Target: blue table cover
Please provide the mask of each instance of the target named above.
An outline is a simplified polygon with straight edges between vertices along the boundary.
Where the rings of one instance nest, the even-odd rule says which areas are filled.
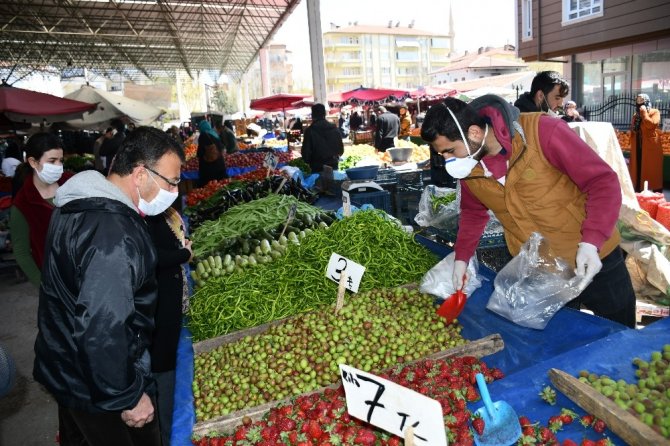
[[[491,366],[499,367],[508,377],[499,382],[505,382],[517,376],[523,377],[528,369],[544,374],[544,382],[548,382],[545,362],[549,363],[556,358],[572,358],[577,363],[582,364],[585,353],[574,354],[575,349],[589,350],[593,343],[609,336],[631,334],[636,332],[622,325],[569,308],[561,309],[542,331],[520,327],[484,308],[493,290],[494,271],[482,266],[479,273],[483,276],[483,285],[471,296],[459,320],[463,326],[462,335],[467,339],[475,340],[494,333],[500,333],[506,345],[502,351],[484,358],[485,362]],[[172,440],[173,445],[184,446],[191,444],[190,438],[195,419],[192,390],[193,374],[193,351],[188,328],[182,328],[178,349]],[[519,406],[519,412],[540,420],[545,423],[541,404],[547,405],[535,395],[540,391],[533,388],[531,392],[536,405],[530,406]],[[417,240],[440,257],[446,256],[452,249],[417,235]],[[620,364],[625,355],[612,355],[611,364]],[[524,381],[517,385],[517,392],[531,386]],[[500,399],[500,395],[494,391],[495,387],[491,386],[491,392],[494,400]],[[553,407],[552,415],[563,406],[558,405]],[[476,404],[472,409],[480,407]]]

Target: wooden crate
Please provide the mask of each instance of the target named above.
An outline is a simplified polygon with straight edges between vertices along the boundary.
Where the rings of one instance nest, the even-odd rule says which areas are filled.
[[[300,395],[296,395],[291,397],[266,403],[258,406],[237,411],[227,415],[196,423],[193,429],[193,435],[205,435],[212,432],[224,433],[233,431],[241,422],[242,418],[247,416],[256,421],[260,420],[270,409],[278,405],[287,403]],[[428,359],[439,360],[461,356],[473,356],[479,358],[496,353],[504,348],[504,343],[500,334],[493,334],[483,338],[472,341],[460,346],[434,353],[426,357],[404,364],[410,364]],[[233,342],[246,336],[259,334],[273,326],[279,324],[283,321],[274,321],[267,324],[198,343],[194,345],[194,352],[198,354],[212,350],[223,343]],[[309,394],[321,392],[328,388],[337,388],[340,384],[336,383],[329,386],[317,389],[304,394]]]

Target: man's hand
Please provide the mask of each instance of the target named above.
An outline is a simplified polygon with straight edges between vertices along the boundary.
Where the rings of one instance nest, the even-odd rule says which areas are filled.
[[[585,242],[578,243],[578,248],[576,256],[576,268],[575,272],[577,276],[581,276],[582,280],[579,286],[581,290],[584,290],[591,282],[594,277],[602,268],[602,263],[599,257],[597,248],[593,245]]]
[[[469,278],[467,272],[467,263],[461,260],[455,260],[454,264],[452,276],[452,280],[455,291],[460,290],[464,288]]]
[[[154,408],[150,398],[146,393],[143,393],[137,405],[132,410],[124,410],[121,414],[122,420],[130,427],[140,428],[154,420]]]

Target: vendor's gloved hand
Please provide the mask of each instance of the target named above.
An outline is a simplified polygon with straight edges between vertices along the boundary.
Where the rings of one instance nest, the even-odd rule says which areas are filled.
[[[452,281],[455,291],[460,290],[464,288],[469,278],[467,274],[467,263],[461,260],[455,260],[454,264],[452,276]]]
[[[594,277],[602,268],[602,263],[599,257],[597,248],[593,245],[585,242],[578,243],[578,248],[576,256],[576,267],[575,271],[576,275],[582,277],[579,287],[583,290],[589,285]]]

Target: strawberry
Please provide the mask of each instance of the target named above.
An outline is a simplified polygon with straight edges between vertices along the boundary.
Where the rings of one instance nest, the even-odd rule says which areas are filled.
[[[529,418],[525,416],[520,416],[519,419],[520,425],[523,427],[527,426],[531,426],[532,424]]]
[[[556,415],[549,418],[549,428],[553,433],[557,432],[562,429],[563,425],[562,419],[560,415]]]
[[[603,433],[606,429],[607,428],[606,424],[603,420],[597,419],[594,420],[593,427],[594,431],[598,433]]]
[[[479,416],[472,420],[472,424],[473,428],[477,434],[481,436],[482,435],[484,431],[485,425],[484,419]]]
[[[541,427],[540,430],[540,437],[544,443],[548,443],[554,441],[555,441],[555,434],[547,427]]]
[[[578,444],[574,441],[570,439],[564,439],[561,444],[561,446],[578,446]]]
[[[318,422],[314,420],[310,420],[307,424],[308,424],[307,433],[308,437],[313,440],[319,440],[323,435],[323,431],[320,426]]]
[[[607,437],[606,437],[596,441],[595,444],[597,446],[613,446],[613,444],[611,440]]]
[[[594,446],[596,445],[595,441],[588,439],[583,439],[581,443],[580,442],[580,446]]]
[[[267,426],[261,430],[261,436],[264,440],[271,441],[276,441],[279,436],[279,431],[276,427],[272,426]]]
[[[246,426],[241,426],[235,431],[234,436],[234,440],[237,441],[242,441],[246,439],[248,432],[248,427]]]
[[[276,427],[282,432],[292,431],[296,429],[296,423],[293,419],[289,418],[281,418],[276,422]]]
[[[389,438],[387,442],[387,446],[400,446],[404,443],[402,441],[399,437],[395,436],[393,436]]]
[[[466,398],[468,402],[473,402],[478,400],[479,399],[479,395],[475,388],[472,386],[468,386],[466,390]]]
[[[583,415],[580,419],[580,423],[585,427],[590,427],[593,423],[595,418],[593,415],[587,414],[588,415]]]
[[[365,428],[361,428],[356,434],[356,436],[354,439],[354,444],[369,446],[376,444],[376,437],[374,433],[370,430]]]

